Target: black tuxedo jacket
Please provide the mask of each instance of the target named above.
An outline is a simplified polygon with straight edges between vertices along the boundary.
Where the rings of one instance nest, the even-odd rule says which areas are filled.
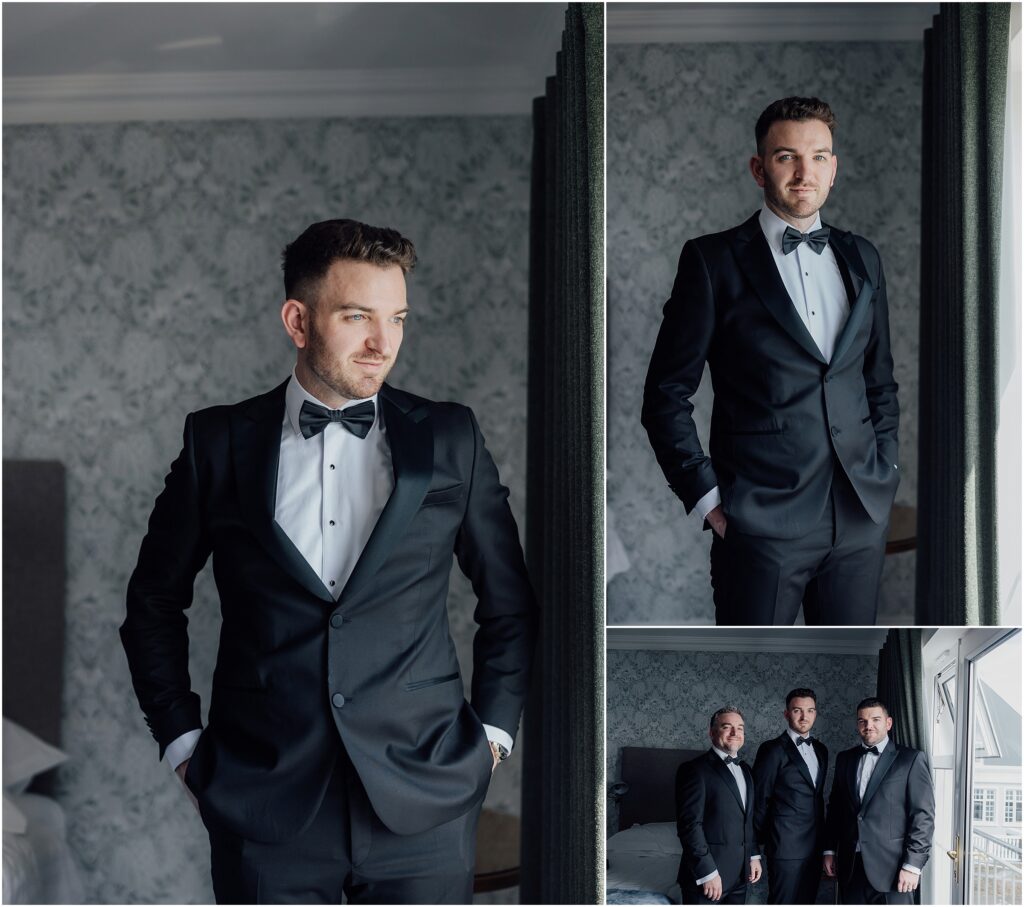
[[[886,290],[879,254],[867,240],[831,226],[830,240],[850,298],[850,313],[829,363],[825,361],[790,301],[756,214],[739,227],[686,242],[647,375],[641,419],[667,481],[689,511],[717,484],[730,525],[741,532],[776,538],[796,538],[808,533],[825,510],[835,459],[840,463],[871,519],[880,524],[887,520],[898,482],[897,461],[898,406],[890,347]],[[692,400],[708,362],[714,393],[708,457],[703,451],[692,416]]]
[[[770,859],[787,860],[802,860],[821,853],[825,818],[825,781],[828,765],[828,750],[818,739],[812,738],[812,747],[818,762],[817,778],[813,782],[806,763],[788,734],[784,733],[778,737],[764,742],[758,749],[753,768],[755,787],[754,822],[756,839]]]
[[[859,837],[865,874],[873,889],[882,892],[895,891],[899,871],[904,863],[922,869],[929,858],[934,828],[934,793],[929,764],[925,754],[912,748],[897,745],[890,739],[871,775],[863,800],[859,799],[856,772],[863,751],[859,745],[838,754],[828,805],[824,850],[835,851],[840,881],[849,881],[853,867],[856,845]]]
[[[680,765],[676,777],[677,828],[682,847],[678,879],[680,886],[694,886],[697,880],[718,870],[725,891],[747,879],[754,846],[753,815],[754,790],[753,777],[748,766],[741,761],[740,767],[747,782],[747,806],[743,807],[740,793],[731,773],[717,754],[709,749],[707,753]]]
[[[515,734],[527,687],[535,630],[535,607],[508,498],[470,409],[456,404],[431,402],[384,385],[378,395],[395,473],[395,488],[338,602],[273,519],[286,382],[268,393],[232,406],[212,407],[187,416],[183,448],[158,496],[127,593],[127,616],[120,630],[138,699],[160,748],[201,723],[199,698],[190,688],[185,609],[191,604],[194,578],[211,553],[221,603],[222,625],[208,720],[187,769],[186,782],[197,798],[204,818],[250,840],[278,842],[299,833],[314,817],[330,776],[341,739],[380,819],[395,833],[411,835],[465,814],[486,792],[493,760],[482,722]],[[445,604],[453,551],[478,597],[471,704],[466,702]]]

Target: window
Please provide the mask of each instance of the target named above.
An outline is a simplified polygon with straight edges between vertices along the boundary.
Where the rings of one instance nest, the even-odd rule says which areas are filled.
[[[974,802],[973,817],[975,821],[995,822],[995,805],[996,793],[995,789],[983,788],[975,788],[974,793]]]
[[[1022,821],[1022,791],[1019,789],[1008,789],[1005,793],[1004,816],[1004,822],[1008,824],[1020,824]]]

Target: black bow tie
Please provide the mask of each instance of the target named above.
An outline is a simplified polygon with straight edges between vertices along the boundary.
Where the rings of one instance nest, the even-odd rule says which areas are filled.
[[[815,253],[820,255],[828,243],[830,228],[824,227],[805,234],[800,232],[792,227],[787,227],[782,238],[782,249],[784,254],[788,255],[803,242],[807,243]]]
[[[738,757],[727,756],[723,758],[723,763],[728,764],[739,763],[740,761]]]
[[[328,424],[335,422],[339,423],[352,434],[362,439],[366,437],[375,419],[375,408],[373,400],[368,401],[340,410],[330,410],[307,400],[303,402],[300,410],[299,419],[301,434],[308,440],[324,430]]]
[[[879,755],[879,751],[876,745],[871,747],[862,747],[864,755],[870,753],[875,755]]]
[[[811,737],[798,737],[795,742],[798,747],[802,745],[811,745]]]

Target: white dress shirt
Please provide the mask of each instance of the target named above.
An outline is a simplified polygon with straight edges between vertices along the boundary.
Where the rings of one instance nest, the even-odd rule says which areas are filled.
[[[759,217],[760,226],[767,241],[780,276],[794,308],[816,344],[826,362],[831,361],[836,342],[849,314],[849,300],[836,257],[829,244],[818,255],[804,242],[787,255],[782,252],[782,238],[789,224],[763,204]],[[720,493],[717,486],[704,495],[695,506],[694,511],[702,521],[712,509],[721,503]],[[821,227],[820,215],[816,214],[813,224],[799,232],[808,233]]]
[[[282,422],[274,517],[278,524],[336,599],[340,596],[395,486],[389,443],[376,394],[368,399],[375,404],[375,420],[365,438],[358,437],[334,421],[308,440],[301,433],[299,417],[302,404],[307,400],[319,406],[327,406],[302,387],[294,372],[285,392],[285,410]],[[174,768],[191,756],[202,730],[194,729],[173,740],[166,749],[167,762]],[[511,736],[500,728],[484,725],[488,740],[501,744],[511,753],[513,743]],[[340,409],[360,404],[367,400],[349,400]]]
[[[875,745],[878,751],[878,755],[868,752],[864,748],[859,760],[856,772],[856,777],[858,793],[858,798],[862,801],[872,775],[882,754],[889,743],[889,739],[887,735]],[[902,868],[918,875],[922,874],[920,869],[905,863]],[[856,853],[861,850],[859,838],[855,848]],[[824,855],[832,855],[835,851],[825,851]]]
[[[807,766],[813,783],[816,785],[818,775],[819,765],[813,746],[809,744],[798,744],[797,741],[803,736],[787,727],[787,732]],[[810,740],[810,734],[805,739]]]
[[[746,810],[747,799],[749,794],[747,781],[738,763],[733,762],[725,766],[734,779],[740,794],[744,810]],[[702,885],[720,875],[716,869],[713,873],[695,881],[695,885]],[[724,759],[732,754],[712,745],[712,750],[719,758]],[[750,860],[761,860],[760,855],[752,855]]]

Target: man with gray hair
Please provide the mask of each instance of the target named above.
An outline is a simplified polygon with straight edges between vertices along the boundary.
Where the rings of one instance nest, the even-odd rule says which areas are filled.
[[[715,711],[711,717],[709,731],[711,746],[708,752],[679,766],[676,778],[677,830],[683,849],[678,876],[683,904],[721,903],[740,904],[745,902],[748,885],[761,877],[760,856],[752,852],[755,846],[753,825],[754,783],[751,769],[737,756],[744,743],[744,719],[738,707],[729,705]]]

